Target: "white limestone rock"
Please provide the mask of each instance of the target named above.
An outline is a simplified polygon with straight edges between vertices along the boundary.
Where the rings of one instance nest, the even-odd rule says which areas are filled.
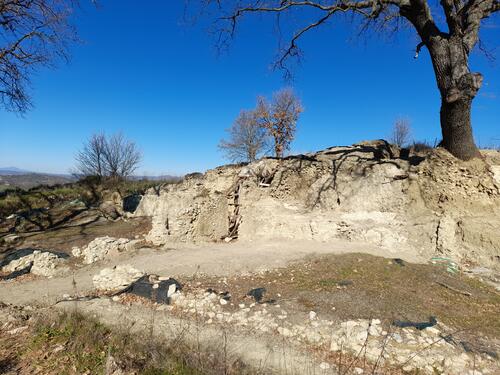
[[[109,292],[117,292],[125,289],[133,283],[145,275],[145,273],[136,269],[129,265],[120,265],[112,268],[106,268],[100,271],[101,272],[93,277],[93,282],[96,289]]]

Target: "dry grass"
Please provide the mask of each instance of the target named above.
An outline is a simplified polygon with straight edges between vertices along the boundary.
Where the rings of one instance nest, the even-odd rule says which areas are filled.
[[[120,330],[112,329],[102,324],[97,320],[76,312],[59,314],[53,313],[38,314],[36,319],[30,323],[29,329],[12,336],[6,333],[0,333],[0,373],[25,375],[35,373],[47,375],[109,374],[118,369],[127,374],[158,375],[221,375],[254,374],[252,370],[237,362],[230,364],[222,362],[224,358],[223,347],[207,351],[189,346],[181,337],[170,343],[160,341],[157,337],[153,338],[146,332],[140,335],[125,329]]]
[[[192,367],[169,348],[162,344],[131,335],[126,332],[114,331],[95,320],[77,313],[68,313],[39,319],[33,328],[32,336],[18,355],[16,359],[17,373],[66,374],[106,374],[106,367],[117,367],[129,373],[146,374],[193,375],[203,374]]]

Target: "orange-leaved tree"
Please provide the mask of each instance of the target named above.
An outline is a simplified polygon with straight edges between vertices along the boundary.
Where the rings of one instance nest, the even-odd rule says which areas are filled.
[[[276,158],[283,158],[285,151],[289,150],[290,144],[293,140],[295,136],[297,122],[301,113],[303,112],[303,108],[299,98],[291,88],[285,88],[273,94],[272,100],[270,102],[263,97],[258,98],[257,111],[258,116],[261,126],[267,130],[274,141],[274,149]]]

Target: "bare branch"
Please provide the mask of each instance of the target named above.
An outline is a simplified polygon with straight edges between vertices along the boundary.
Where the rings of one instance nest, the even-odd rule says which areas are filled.
[[[404,4],[400,6],[400,14],[411,22],[424,43],[427,45],[432,37],[443,36],[443,34],[436,24],[432,15],[431,10],[426,0],[410,0],[408,4]]]
[[[304,34],[310,30],[319,26],[328,20],[334,13],[334,11],[329,11],[325,16],[321,18],[317,21],[307,26],[295,34],[291,40],[289,45],[285,52],[281,56],[276,65],[278,67],[287,71],[288,71],[284,63],[289,57],[298,56],[300,50],[298,49],[297,44],[297,40]]]
[[[389,6],[401,6],[409,4],[409,0],[362,0],[360,1],[345,1],[337,2],[328,5],[324,2],[314,1],[275,1],[277,6],[267,5],[261,5],[261,1],[256,1],[254,5],[238,7],[227,15],[218,18],[219,22],[229,22],[228,27],[220,26],[218,28],[217,44],[221,50],[228,44],[228,40],[234,37],[238,21],[247,14],[252,13],[275,13],[279,15],[293,9],[308,8],[319,11],[319,15],[316,20],[309,23],[296,31],[290,40],[286,48],[281,51],[274,67],[285,70],[287,76],[289,73],[286,63],[289,58],[300,56],[300,50],[298,46],[298,42],[301,37],[308,32],[322,25],[336,13],[341,13],[352,12],[365,18],[374,20],[378,18],[380,14],[387,10]],[[393,17],[388,17],[385,22],[395,18]],[[216,3],[220,6],[220,2]]]
[[[450,34],[455,34],[458,32],[459,26],[459,22],[456,11],[455,6],[455,4],[453,0],[441,0],[441,5],[443,9],[446,19],[449,28]]]
[[[422,48],[423,46],[424,48],[425,44],[424,42],[420,42],[417,46],[415,52],[414,58],[416,59],[418,58]]]
[[[479,32],[481,21],[500,9],[500,2],[497,0],[468,0],[458,13],[460,17],[460,21],[462,26],[462,31],[464,43],[469,53],[471,51],[479,40]]]
[[[0,105],[6,109],[18,112],[26,112],[31,106],[31,102],[28,92],[31,74],[42,66],[52,66],[58,59],[68,59],[68,43],[76,40],[76,33],[68,21],[73,9],[77,4],[77,0],[16,0],[4,1],[0,0]]]

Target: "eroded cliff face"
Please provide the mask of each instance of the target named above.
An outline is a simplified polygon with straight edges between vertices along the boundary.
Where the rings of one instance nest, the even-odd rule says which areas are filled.
[[[346,147],[335,147],[312,154],[293,156],[281,161],[269,158],[243,166],[227,166],[214,169],[203,175],[193,176],[176,185],[168,185],[148,192],[142,200],[135,214],[153,217],[153,228],[147,238],[157,245],[181,241],[218,241],[230,238],[247,241],[285,238],[290,239],[325,241],[339,238],[372,243],[392,251],[399,249],[409,249],[426,257],[438,254],[463,262],[476,262],[498,268],[500,263],[500,207],[499,152],[485,151],[485,161],[460,162],[442,149],[432,150],[425,156],[411,155],[382,141],[373,141]]]
[[[228,214],[230,207],[229,195],[237,179],[240,168],[228,166],[211,170],[203,175],[195,175],[187,178],[179,184],[167,185],[149,191],[142,199],[135,213],[136,216],[151,216],[153,228],[146,238],[156,244],[164,244],[169,242],[202,241],[216,241],[228,236]]]

